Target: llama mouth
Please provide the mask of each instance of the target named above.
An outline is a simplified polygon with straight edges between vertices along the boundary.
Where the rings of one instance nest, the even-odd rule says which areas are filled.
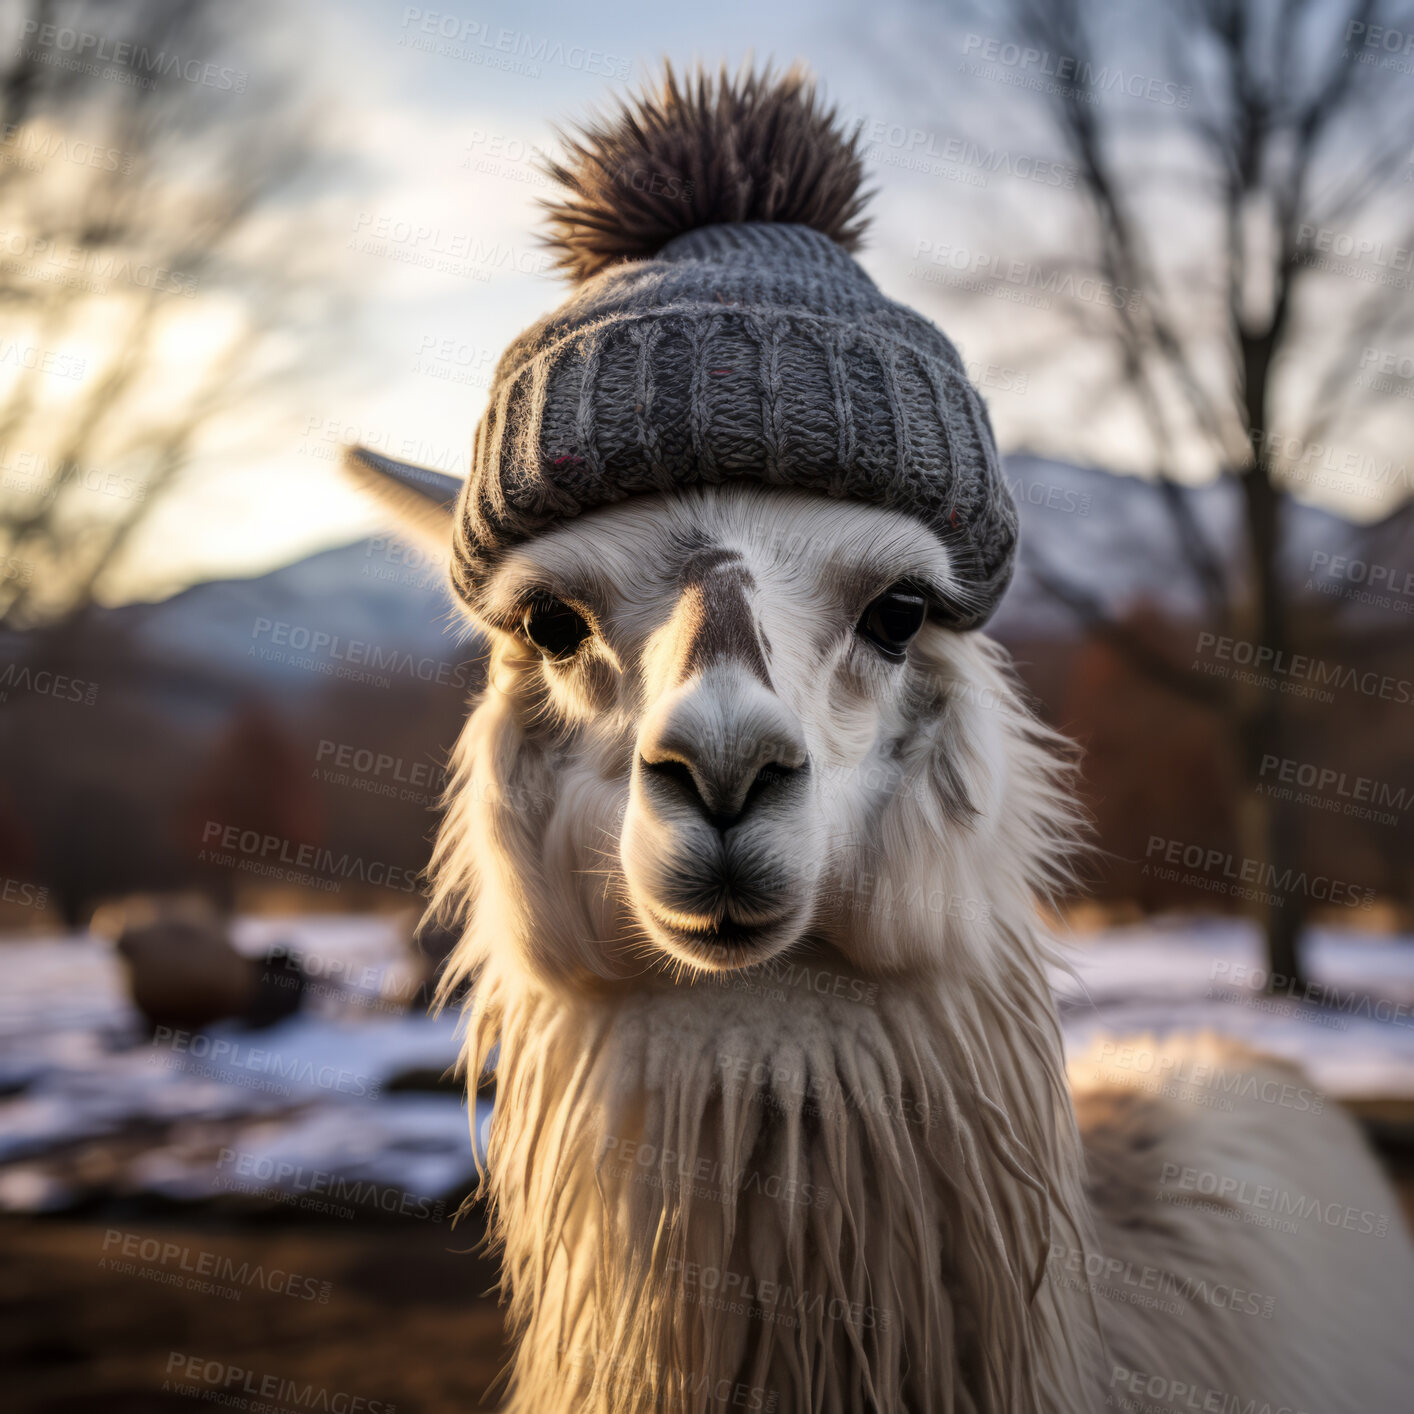
[[[726,916],[714,921],[693,919],[689,924],[679,915],[677,919],[668,918],[650,905],[645,910],[661,940],[674,952],[719,969],[744,966],[761,961],[764,954],[776,951],[792,939],[794,914],[786,911],[768,921],[736,922]]]

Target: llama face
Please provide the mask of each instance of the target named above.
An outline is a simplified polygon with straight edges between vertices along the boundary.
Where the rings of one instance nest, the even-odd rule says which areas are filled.
[[[906,515],[792,492],[739,486],[633,499],[568,522],[511,552],[471,609],[493,643],[487,690],[459,746],[459,772],[436,864],[443,900],[475,892],[471,932],[479,956],[514,946],[537,973],[725,972],[760,963],[794,947],[831,946],[866,972],[907,966],[946,951],[950,936],[976,930],[1025,858],[1014,840],[994,853],[1007,826],[1008,734],[1021,717],[991,644],[947,629],[943,606],[960,591],[945,547]],[[1018,801],[1012,827],[1031,817]]]

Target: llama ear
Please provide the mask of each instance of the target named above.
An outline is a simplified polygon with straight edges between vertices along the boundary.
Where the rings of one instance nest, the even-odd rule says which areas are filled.
[[[455,503],[464,483],[460,478],[395,460],[362,447],[344,447],[343,470],[360,488],[369,493],[389,515],[400,535],[422,548],[441,556],[448,556],[451,546],[451,532]]]

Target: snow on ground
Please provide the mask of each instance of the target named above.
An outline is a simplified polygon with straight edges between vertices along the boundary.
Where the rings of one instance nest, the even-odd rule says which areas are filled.
[[[233,941],[254,955],[277,943],[299,957],[313,980],[305,1009],[273,1026],[254,1031],[230,1022],[148,1040],[127,995],[122,968],[108,943],[87,935],[0,942],[0,1209],[31,1211],[61,1208],[93,1196],[151,1195],[189,1201],[229,1196],[283,1202],[340,1204],[341,1196],[391,1211],[405,1198],[413,1204],[456,1203],[475,1182],[475,1161],[466,1103],[455,1094],[418,1092],[454,1065],[458,1051],[456,1017],[427,1017],[397,918],[242,919]],[[483,1147],[489,1104],[479,1101],[476,1127]]]
[[[1080,1049],[1098,1035],[1163,1034],[1211,1029],[1301,1064],[1317,1088],[1336,1098],[1414,1100],[1414,940],[1314,928],[1304,945],[1309,980],[1303,992],[1288,986],[1268,994],[1259,933],[1251,924],[1238,919],[1182,917],[1066,940],[1065,953],[1076,976],[1055,978],[1068,1048]]]
[[[144,1196],[185,1202],[250,1201],[339,1214],[361,1208],[425,1216],[449,1211],[474,1184],[473,1131],[462,1099],[426,1087],[457,1060],[456,1021],[426,1016],[401,919],[334,916],[240,920],[235,945],[254,956],[279,943],[298,956],[313,982],[303,1011],[258,1032],[224,1022],[203,1032],[147,1042],[110,946],[87,935],[0,941],[0,1209],[43,1212],[95,1198]],[[1064,940],[1072,973],[1055,977],[1068,1046],[1082,1047],[1097,1035],[1215,1029],[1302,1063],[1319,1089],[1340,1098],[1414,1100],[1414,940],[1317,930],[1306,948],[1314,987],[1305,996],[1264,992],[1258,934],[1241,920],[1182,918]],[[475,1116],[476,1146],[483,1153],[490,1102],[479,1099]]]

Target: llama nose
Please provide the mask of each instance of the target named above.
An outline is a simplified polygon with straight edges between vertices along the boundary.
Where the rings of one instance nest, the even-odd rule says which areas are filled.
[[[640,742],[640,767],[643,779],[662,803],[688,806],[720,832],[727,831],[767,801],[781,797],[808,773],[808,755],[800,729],[773,697],[763,693],[722,695],[698,691],[679,701],[656,729],[645,732]]]
[[[704,773],[700,766],[673,757],[651,760],[645,755],[641,763],[644,772],[698,810],[715,829],[723,833],[741,821],[758,801],[775,787],[793,782],[806,767],[771,761],[752,772],[731,773],[725,776]]]

